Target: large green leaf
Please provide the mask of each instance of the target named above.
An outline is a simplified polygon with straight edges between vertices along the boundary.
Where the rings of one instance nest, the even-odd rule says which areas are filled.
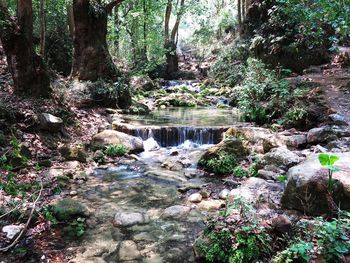
[[[331,166],[340,159],[338,156],[334,155],[324,154],[320,154],[319,157],[319,161],[322,166]]]

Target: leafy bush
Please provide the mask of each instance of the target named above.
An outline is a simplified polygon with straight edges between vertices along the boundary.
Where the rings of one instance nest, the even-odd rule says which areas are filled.
[[[278,263],[309,262],[317,257],[322,259],[322,262],[344,262],[344,256],[349,255],[350,247],[350,212],[345,213],[341,212],[338,218],[327,221],[322,218],[318,218],[306,224],[301,224],[294,238],[290,242],[287,248],[277,254],[274,258],[273,262]]]
[[[112,107],[127,108],[131,105],[131,96],[128,81],[124,78],[119,78],[117,82],[113,83],[106,82],[102,80],[99,80],[93,83],[90,83],[88,86],[91,96],[97,105],[108,107]]]
[[[243,114],[243,117],[248,121],[253,121],[259,124],[263,124],[281,116],[288,107],[287,106],[290,98],[289,83],[284,80],[280,80],[276,72],[272,70],[267,69],[265,65],[261,61],[254,59],[248,59],[246,73],[245,77],[242,83],[242,87],[239,93],[238,100],[238,104]]]
[[[119,157],[124,155],[130,150],[127,147],[121,144],[111,144],[113,145],[108,145],[104,151],[105,154],[110,157]]]
[[[235,167],[237,166],[237,162],[235,157],[231,154],[224,152],[220,152],[217,157],[212,158],[208,160],[203,159],[203,158],[199,160],[199,165],[203,166],[207,171],[212,172],[219,175],[222,175],[234,172]]]
[[[244,79],[245,71],[245,62],[249,56],[249,47],[248,43],[243,41],[238,41],[240,42],[235,42],[221,54],[209,73],[210,76],[214,78],[217,82],[233,87],[238,84]]]
[[[236,177],[248,177],[249,175],[249,171],[246,170],[240,166],[237,166],[234,170],[233,172]]]
[[[223,214],[224,218],[213,219],[209,221],[203,234],[203,240],[199,238],[196,242],[206,262],[238,263],[253,262],[264,258],[271,253],[271,239],[265,229],[261,227],[255,218],[250,216],[255,213],[254,212],[250,204],[241,199],[227,204],[226,209]],[[225,218],[229,217],[234,210],[236,211],[240,211],[240,220],[225,220]]]

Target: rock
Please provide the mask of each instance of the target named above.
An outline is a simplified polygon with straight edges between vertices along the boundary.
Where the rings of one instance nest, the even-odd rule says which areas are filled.
[[[141,89],[141,90],[145,91],[149,91],[153,90],[156,86],[156,85],[149,76],[133,76],[130,80],[131,87],[137,90]]]
[[[77,147],[64,146],[60,148],[59,151],[64,158],[68,161],[78,161],[84,163],[88,162],[87,161],[87,154],[84,150]]]
[[[286,172],[283,170],[274,165],[267,165],[263,168],[265,169],[258,170],[258,177],[267,180],[276,180],[278,176],[284,175]]]
[[[142,139],[133,136],[120,132],[112,130],[106,130],[102,132],[95,135],[92,140],[91,144],[92,148],[97,149],[101,149],[105,147],[106,146],[113,144],[121,144],[127,147],[131,153],[135,153],[142,152],[144,148],[143,147],[143,143]]]
[[[299,165],[292,168],[288,171],[288,180],[287,185],[282,197],[281,202],[283,208],[300,211],[310,215],[319,215],[329,213],[329,203],[327,197],[328,173],[328,169],[321,166],[318,159],[318,155],[312,155],[304,162]],[[334,164],[340,168],[345,168],[345,170],[337,171],[333,173],[334,186],[333,189],[333,198],[336,205],[340,204],[340,209],[345,210],[350,210],[350,177],[347,171],[350,161],[350,152],[335,154],[341,158]]]
[[[130,240],[126,240],[121,242],[118,248],[118,262],[133,262],[141,260],[141,254],[137,247],[137,245],[134,241]]]
[[[195,203],[199,203],[201,202],[203,198],[201,194],[199,193],[195,193],[191,195],[190,195],[188,199],[190,202]]]
[[[125,110],[124,111],[123,113],[135,114],[140,115],[145,115],[149,114],[151,110],[150,110],[148,106],[142,103],[133,103],[133,105],[129,108]]]
[[[227,200],[226,199],[228,196],[230,192],[231,191],[227,189],[223,189],[219,194],[219,198],[223,200]]]
[[[63,125],[63,120],[60,118],[52,115],[48,113],[41,113],[39,116],[40,125],[40,129],[43,130],[51,132],[58,132],[62,129]]]
[[[135,225],[140,225],[149,223],[150,219],[149,218],[146,214],[134,212],[130,213],[124,212],[119,212],[115,214],[114,219],[114,225],[117,226],[129,227]]]
[[[350,130],[348,127],[344,126],[323,126],[323,127],[311,129],[308,133],[307,135],[307,139],[308,143],[313,144],[322,143],[332,141],[342,137],[350,137]]]
[[[235,137],[240,137],[247,141],[251,143],[256,143],[272,135],[272,132],[268,129],[257,127],[233,127],[226,131],[225,136],[226,138]]]
[[[173,206],[166,208],[163,212],[161,217],[165,219],[168,218],[179,218],[183,217],[190,212],[190,208],[186,206],[176,205],[174,206]]]
[[[278,183],[271,183],[259,178],[251,177],[242,183],[240,187],[231,190],[227,198],[234,200],[237,199],[243,199],[255,205],[267,203],[269,205],[273,203],[279,203],[280,198],[283,191],[283,186]]]
[[[209,198],[211,194],[210,191],[206,190],[207,189],[203,189],[199,192],[203,199],[204,198]]]
[[[202,161],[206,162],[211,159],[219,157],[220,154],[223,153],[231,155],[238,159],[242,159],[246,157],[247,156],[249,152],[241,140],[233,137],[233,138],[223,140],[223,141],[207,150],[202,156],[201,156],[199,164]]]
[[[271,149],[282,146],[286,146],[290,149],[297,149],[307,144],[307,134],[305,133],[299,133],[301,134],[296,134],[285,136],[287,135],[279,134],[275,134],[267,137],[263,139],[263,146],[264,152],[269,152]]]
[[[200,210],[211,211],[216,211],[225,206],[225,202],[222,200],[216,200],[212,199],[214,200],[203,200],[203,201],[199,203],[198,207]]]
[[[292,224],[290,220],[287,216],[283,215],[278,215],[280,216],[274,217],[271,221],[271,228],[282,234],[287,234],[291,232],[292,228]]]
[[[162,167],[171,171],[179,171],[183,169],[183,167],[181,163],[177,162],[173,162],[169,160],[165,161],[165,162],[161,164],[161,168]]]
[[[346,120],[344,116],[340,114],[332,114],[328,116],[330,123],[336,125],[343,125],[348,126],[349,124]]]
[[[22,230],[24,227],[20,225],[7,225],[2,228],[2,232],[6,233],[6,237],[11,240],[15,238]]]
[[[70,198],[65,198],[56,202],[52,205],[52,211],[56,218],[62,221],[68,221],[74,219],[78,217],[87,217],[89,216],[89,212],[87,208],[82,204],[77,201]]]
[[[263,162],[267,164],[268,164],[290,168],[290,167],[299,163],[304,160],[296,154],[289,150],[288,150],[286,146],[280,146],[282,147],[275,148],[273,149],[269,152],[263,157]]]

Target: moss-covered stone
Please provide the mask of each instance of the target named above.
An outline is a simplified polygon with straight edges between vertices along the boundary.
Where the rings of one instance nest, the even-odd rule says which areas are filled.
[[[62,156],[68,161],[77,161],[81,162],[86,163],[87,159],[87,155],[85,151],[84,150],[77,147],[62,146],[59,150]]]
[[[70,198],[66,198],[61,200],[60,200],[53,204],[52,209],[54,215],[58,220],[65,221],[69,221],[78,217],[87,217],[89,216],[88,209],[82,204],[77,201]]]

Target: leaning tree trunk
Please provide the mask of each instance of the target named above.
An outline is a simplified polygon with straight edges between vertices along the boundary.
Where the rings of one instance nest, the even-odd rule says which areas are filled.
[[[118,77],[118,72],[113,62],[107,46],[107,19],[109,10],[105,7],[98,4],[92,5],[89,0],[73,0],[74,26],[74,47],[72,68],[72,72],[71,76],[83,80],[87,80],[96,81],[98,78],[114,80]]]
[[[12,76],[16,93],[25,93],[29,95],[36,96],[48,97],[51,91],[49,74],[42,60],[42,58],[35,53],[33,43],[33,27],[32,4],[32,0],[17,0],[17,18],[15,19],[10,16],[5,0],[0,0],[0,23],[2,24],[0,28],[0,37],[7,59],[9,70]]]

